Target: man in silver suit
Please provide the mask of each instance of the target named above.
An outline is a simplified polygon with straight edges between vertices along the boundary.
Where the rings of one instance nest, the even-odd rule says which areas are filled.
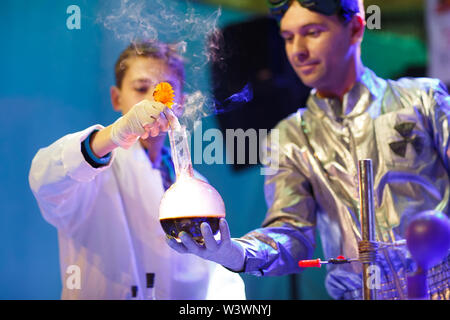
[[[169,246],[182,253],[191,253],[219,263],[234,271],[257,275],[282,275],[301,271],[297,261],[311,258],[315,247],[315,232],[319,232],[326,259],[343,255],[347,257],[358,257],[358,242],[362,240],[359,216],[358,159],[373,159],[374,191],[377,241],[390,243],[404,239],[407,224],[415,215],[426,210],[438,210],[448,215],[450,191],[449,137],[450,131],[450,98],[446,88],[439,80],[423,78],[418,79],[404,78],[397,81],[381,79],[362,64],[360,51],[365,25],[364,11],[361,0],[297,0],[291,1],[269,0],[273,11],[280,19],[280,33],[285,42],[286,54],[296,73],[306,85],[313,88],[305,108],[283,120],[277,126],[280,141],[271,147],[277,148],[279,168],[274,174],[266,176],[265,189],[268,211],[262,227],[239,238],[231,238],[226,220],[220,222],[221,240],[215,241],[207,224],[201,226],[205,242],[204,246],[197,244],[185,233],[180,234],[181,243],[168,239]],[[381,287],[378,294],[380,299],[406,299],[406,275],[415,269],[414,261],[408,256],[406,248],[380,249],[378,265],[381,272]],[[326,288],[333,299],[362,299],[362,268],[360,263],[327,266]],[[448,256],[442,263],[429,270],[428,277],[430,299],[450,299]]]

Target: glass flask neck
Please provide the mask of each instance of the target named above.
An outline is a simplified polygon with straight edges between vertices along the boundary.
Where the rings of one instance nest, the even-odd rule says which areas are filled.
[[[181,177],[193,177],[194,175],[191,159],[189,145],[185,126],[173,126],[169,131],[169,137],[173,162],[177,180]]]

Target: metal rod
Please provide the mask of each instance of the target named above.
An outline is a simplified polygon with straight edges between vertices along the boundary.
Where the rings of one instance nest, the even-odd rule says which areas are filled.
[[[361,223],[362,241],[375,241],[375,215],[373,191],[373,176],[372,159],[365,159],[363,160],[359,160],[359,183],[360,201]],[[369,263],[365,262],[363,265],[363,296],[364,300],[376,300],[376,288],[370,288],[368,283],[370,267],[374,264],[373,262]]]

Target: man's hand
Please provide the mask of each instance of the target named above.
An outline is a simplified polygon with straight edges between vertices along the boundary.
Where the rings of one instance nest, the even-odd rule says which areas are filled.
[[[204,245],[200,245],[192,239],[192,237],[185,232],[181,232],[179,236],[181,243],[178,242],[174,239],[167,239],[169,246],[180,253],[190,253],[198,256],[204,259],[216,262],[236,272],[243,271],[245,258],[245,252],[243,247],[236,241],[231,239],[228,225],[225,219],[221,218],[219,222],[219,228],[221,237],[219,241],[215,240],[210,227],[208,223],[202,223],[200,227],[204,241]]]
[[[111,128],[111,139],[116,145],[128,149],[140,136],[144,139],[150,135],[155,136],[161,131],[168,131],[168,122],[165,120],[166,116],[162,113],[172,115],[168,108],[163,103],[154,101],[144,100],[135,105],[125,114],[114,123]]]

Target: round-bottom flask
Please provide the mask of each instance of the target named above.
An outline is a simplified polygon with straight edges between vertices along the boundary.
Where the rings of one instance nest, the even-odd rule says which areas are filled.
[[[217,233],[219,229],[219,219],[225,217],[225,205],[219,193],[209,184],[201,180],[194,177],[185,127],[180,126],[169,130],[169,135],[173,161],[175,167],[176,177],[176,181],[164,194],[160,204],[159,217],[161,225],[165,232],[169,237],[177,239],[180,232],[184,231],[191,235],[196,242],[203,243],[203,238],[200,229],[201,223],[206,222],[211,226],[213,234]]]

